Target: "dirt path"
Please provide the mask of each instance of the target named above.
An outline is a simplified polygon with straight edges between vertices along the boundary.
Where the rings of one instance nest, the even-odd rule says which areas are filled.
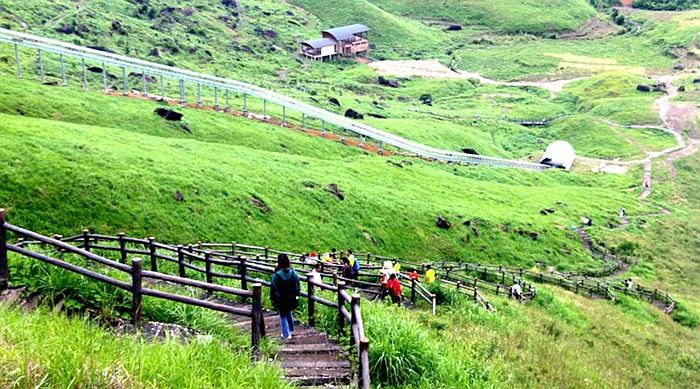
[[[689,105],[675,103],[671,101],[678,95],[678,88],[672,84],[683,76],[681,75],[670,75],[659,77],[657,81],[666,84],[668,92],[656,100],[655,105],[664,126],[658,126],[638,125],[626,126],[604,119],[598,119],[611,126],[642,129],[659,129],[674,135],[677,145],[660,151],[647,152],[645,158],[631,161],[613,161],[579,157],[578,159],[598,166],[593,168],[594,171],[601,171],[615,173],[625,173],[629,167],[644,165],[644,171],[642,179],[642,192],[638,198],[645,199],[652,194],[653,180],[652,172],[654,159],[664,156],[669,156],[666,160],[671,170],[673,179],[675,179],[676,173],[673,167],[673,161],[691,155],[697,151],[699,140],[691,138],[687,143],[683,136],[683,128],[691,123],[697,113],[697,109]]]
[[[489,79],[476,72],[456,71],[449,68],[442,64],[437,60],[406,60],[402,61],[379,61],[370,63],[369,66],[373,68],[381,75],[401,77],[421,77],[441,79],[476,79],[482,84],[519,87],[528,86],[533,86],[548,90],[553,95],[560,93],[566,85],[576,81],[586,79],[587,77],[550,81],[528,81],[506,82]]]

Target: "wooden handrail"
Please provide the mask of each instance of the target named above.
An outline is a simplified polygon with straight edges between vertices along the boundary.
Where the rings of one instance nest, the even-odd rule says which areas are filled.
[[[3,248],[11,247],[21,254],[32,258],[41,257],[47,262],[68,268],[102,281],[114,284],[133,293],[133,320],[138,325],[141,319],[141,296],[155,297],[253,318],[251,326],[251,341],[253,358],[260,358],[260,338],[264,331],[260,288],[264,285],[270,286],[270,281],[260,280],[246,274],[248,270],[258,273],[273,274],[275,268],[267,265],[271,261],[268,254],[278,252],[267,248],[257,248],[265,251],[265,259],[259,257],[254,261],[249,261],[244,257],[236,257],[198,248],[170,245],[156,242],[155,238],[143,239],[128,238],[123,233],[115,237],[105,235],[93,234],[86,230],[77,239],[84,245],[83,250],[58,239],[47,238],[40,235],[3,222],[0,228],[0,256]],[[358,349],[360,386],[364,389],[370,387],[368,350],[369,342],[364,333],[364,327],[358,302],[344,290],[342,280],[338,286],[315,282],[309,278],[309,284],[322,290],[336,292],[339,301],[335,303],[324,299],[311,293],[302,293],[302,297],[306,297],[310,308],[316,303],[336,308],[339,314],[340,334],[346,324],[351,324],[351,341]],[[132,275],[132,284],[107,277],[80,267],[39,254],[18,246],[6,245],[5,230],[34,239],[39,244],[47,244],[128,273]],[[158,279],[180,285],[201,288],[211,292],[216,291],[253,299],[252,310],[243,309],[153,289],[142,288],[142,278]],[[142,260],[135,258],[131,266],[102,257],[87,250],[103,250],[120,252],[120,261],[125,262],[127,254],[148,255],[153,270],[142,270]],[[179,276],[185,276],[187,268],[205,274],[208,282],[204,282],[166,274],[156,271],[158,260],[177,263]],[[255,282],[252,293],[245,288],[239,289],[213,284],[214,277],[240,279],[243,286],[247,281]],[[241,270],[241,265],[244,270],[239,275],[212,271],[212,264]],[[145,246],[147,251],[127,247],[127,243]],[[204,270],[184,260],[204,262]],[[232,253],[243,245],[230,244]],[[172,252],[176,257],[163,254],[157,250]],[[217,247],[214,245],[198,244],[198,247]],[[118,246],[104,245],[108,242],[117,242]],[[351,304],[350,311],[345,307],[347,303]],[[0,211],[0,215],[4,218],[4,212]]]

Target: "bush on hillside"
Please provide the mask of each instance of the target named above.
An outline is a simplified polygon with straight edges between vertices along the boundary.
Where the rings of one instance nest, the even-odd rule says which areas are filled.
[[[633,4],[635,8],[647,9],[654,10],[658,10],[677,11],[693,9],[700,8],[700,0],[635,0]]]
[[[437,354],[431,346],[428,332],[421,328],[420,324],[393,313],[398,308],[367,304],[363,308],[363,316],[366,323],[365,327],[371,340],[370,355],[370,368],[373,379],[391,386],[398,386],[421,381],[423,377],[435,371]]]
[[[683,304],[679,303],[675,309],[672,314],[672,319],[676,322],[686,327],[693,329],[697,328],[700,324],[700,317],[696,312],[691,311]]]

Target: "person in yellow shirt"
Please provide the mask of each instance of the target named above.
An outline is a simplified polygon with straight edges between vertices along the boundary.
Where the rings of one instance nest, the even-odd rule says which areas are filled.
[[[434,283],[436,279],[436,274],[434,269],[432,269],[431,265],[427,265],[427,270],[425,276],[426,282],[429,283]]]
[[[348,248],[348,260],[351,271],[351,277],[349,278],[356,279],[357,279],[359,274],[360,266],[359,262],[354,255],[352,250]]]
[[[401,266],[398,261],[395,261],[393,267],[394,271],[397,275],[398,278],[399,273],[400,275]]]

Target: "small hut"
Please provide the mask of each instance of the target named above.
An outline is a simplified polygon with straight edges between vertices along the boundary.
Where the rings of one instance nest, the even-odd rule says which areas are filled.
[[[555,141],[549,145],[540,161],[541,164],[543,164],[567,170],[570,170],[576,157],[574,149],[571,144],[565,141]]]
[[[322,31],[322,39],[316,39],[301,42],[301,53],[305,56],[317,60],[323,60],[341,57],[349,57],[357,55],[365,55],[369,52],[368,27],[360,24],[355,24],[346,26],[334,28]]]

